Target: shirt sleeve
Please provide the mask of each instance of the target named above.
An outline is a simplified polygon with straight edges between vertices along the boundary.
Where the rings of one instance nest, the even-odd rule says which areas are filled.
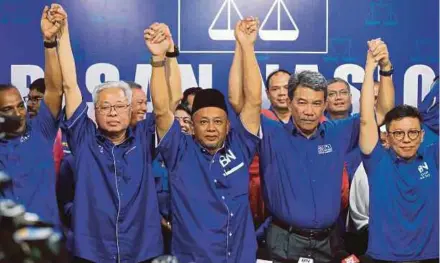
[[[379,140],[378,141],[373,150],[370,154],[366,155],[361,152],[362,156],[363,165],[368,176],[372,175],[376,168],[379,168],[381,160],[386,153],[386,151]]]
[[[182,158],[185,150],[186,150],[187,146],[186,136],[181,132],[181,129],[178,121],[175,120],[170,128],[163,137],[158,144],[157,147],[158,152],[162,155],[165,165],[169,172],[169,177],[172,172],[176,170],[177,165]],[[160,141],[156,135],[156,142]]]
[[[241,120],[239,120],[235,125],[232,130],[234,132],[234,136],[233,140],[237,140],[238,141],[241,148],[247,164],[249,165],[254,157],[257,149],[258,144],[259,144],[262,137],[261,128],[260,126],[258,137],[248,131],[243,124]]]
[[[421,103],[419,104],[418,109],[423,119],[425,125],[434,132],[438,135],[439,131],[439,81],[434,82],[430,91],[425,97]]]
[[[53,149],[53,153],[55,165],[56,176],[58,176],[60,171],[61,159],[62,161],[64,154],[61,139],[61,134],[60,130],[57,134],[54,145]]]
[[[50,111],[44,101],[45,100],[41,100],[40,108],[38,113],[36,117],[35,116],[35,121],[33,125],[33,128],[37,128],[47,140],[48,141],[53,143],[56,137],[59,128],[61,116],[61,112],[58,117],[55,118]]]
[[[88,117],[87,112],[88,108],[86,102],[82,101],[71,117],[67,120],[64,116],[62,121],[61,126],[63,133],[66,133],[66,137],[71,151],[74,155],[83,143],[88,138],[93,138],[96,134],[96,127],[94,122]]]
[[[359,114],[355,114],[350,117],[346,119],[335,121],[335,125],[339,128],[336,130],[342,134],[343,134],[344,138],[343,138],[346,143],[345,153],[348,153],[357,147],[359,142],[360,126],[360,116]]]

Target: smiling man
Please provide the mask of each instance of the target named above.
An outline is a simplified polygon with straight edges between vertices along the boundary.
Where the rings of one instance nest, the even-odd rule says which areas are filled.
[[[352,97],[349,84],[344,80],[340,78],[335,78],[328,81],[328,85],[327,90],[328,94],[327,107],[326,111],[328,119],[335,120],[340,119],[344,119],[349,117],[352,105],[352,100],[351,102]]]

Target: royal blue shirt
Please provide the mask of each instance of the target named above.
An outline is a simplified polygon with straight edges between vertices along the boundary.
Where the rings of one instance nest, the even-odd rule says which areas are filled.
[[[161,218],[159,211],[154,181],[151,171],[152,156],[151,149],[152,136],[151,129],[145,121],[139,122],[134,130],[127,128],[127,139],[119,145],[115,145],[104,136],[96,127],[92,120],[87,117],[87,107],[84,100],[71,117],[63,122],[62,127],[67,136],[70,149],[75,157],[73,170],[74,174],[75,190],[72,208],[72,226],[74,234],[74,243],[73,254],[78,257],[97,262],[116,262],[119,256],[120,262],[138,262],[153,258],[163,253],[163,246],[160,222]]]
[[[439,78],[432,85],[430,91],[419,105],[418,108],[423,118],[424,124],[428,127],[435,133],[438,135],[439,131]]]
[[[368,178],[370,193],[369,241],[367,254],[375,259],[391,261],[409,261],[439,258],[439,171],[438,167],[439,155],[438,143],[425,147],[420,148],[415,158],[409,161],[398,158],[394,151],[384,149],[378,142],[371,154],[362,156],[364,165]]]
[[[191,136],[182,133],[179,124],[176,120],[158,145],[158,150],[162,155],[169,172],[171,199],[172,223],[172,252],[181,263],[196,262],[209,262],[216,263],[227,262],[254,263],[256,259],[256,238],[248,198],[249,176],[248,167],[255,153],[259,138],[249,133],[240,122],[228,133],[223,147],[212,155],[205,149]]]
[[[326,121],[320,124],[312,137],[308,139],[301,134],[295,126],[291,131],[277,122],[262,116],[262,127],[263,139],[259,147],[260,163],[260,171],[263,181],[263,193],[269,209],[272,215],[288,224],[298,228],[317,229],[329,227],[335,224],[340,212],[342,176],[346,153],[352,150],[358,143],[360,120],[358,114],[347,119],[335,121]]]
[[[13,182],[12,186],[0,192],[2,198],[10,199],[25,206],[27,212],[35,213],[44,221],[55,224],[58,228],[60,224],[55,191],[55,166],[53,158],[53,148],[54,142],[59,126],[59,122],[58,118],[54,118],[42,99],[38,115],[31,120],[27,115],[26,122],[26,129],[23,135],[10,139],[0,139],[0,169],[12,178]]]

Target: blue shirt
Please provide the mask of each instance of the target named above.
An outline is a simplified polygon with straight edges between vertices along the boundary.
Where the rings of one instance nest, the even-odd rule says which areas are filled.
[[[147,126],[145,121],[139,122],[134,131],[127,129],[127,139],[119,145],[115,145],[100,133],[93,122],[87,116],[87,107],[84,100],[69,120],[65,120],[62,127],[67,136],[69,146],[75,158],[74,164],[75,188],[72,211],[72,226],[74,233],[74,255],[95,262],[109,262],[113,263],[120,258],[120,262],[140,262],[160,255],[163,251],[163,246],[160,222],[161,218],[159,211],[154,179],[151,173],[151,147],[152,138],[151,127]]]
[[[58,227],[60,224],[55,191],[55,166],[53,158],[53,146],[59,126],[59,119],[53,117],[49,109],[42,100],[39,112],[37,116],[31,120],[27,115],[26,122],[26,130],[23,135],[10,139],[0,139],[0,169],[12,178],[13,182],[12,186],[0,192],[2,198],[10,199],[18,203],[23,204],[28,212],[36,213],[42,220],[56,225]]]
[[[169,220],[170,208],[169,183],[168,176],[168,172],[166,168],[161,154],[158,154],[154,160],[152,164],[152,171],[155,179],[156,189],[158,195],[159,207],[161,215],[165,218]]]
[[[171,193],[172,229],[172,252],[181,263],[196,262],[211,262],[216,263],[227,262],[254,263],[256,259],[256,238],[248,198],[249,177],[248,168],[260,139],[249,133],[239,121],[229,132],[222,148],[212,155],[205,149],[191,136],[182,133],[178,122],[175,121],[158,146],[159,151],[162,155],[169,173]]]
[[[375,259],[391,261],[409,261],[439,258],[439,176],[438,161],[439,155],[438,143],[419,148],[417,156],[411,162],[401,159],[391,150],[386,150],[378,143],[370,155],[363,155],[363,163],[368,176],[370,195],[369,241],[367,254]]]
[[[439,131],[439,80],[437,79],[432,85],[430,91],[419,105],[418,108],[423,118],[423,123],[438,135]]]
[[[290,131],[275,121],[262,116],[263,139],[259,147],[260,161],[260,171],[263,181],[263,192],[268,208],[272,215],[290,225],[301,228],[319,229],[329,227],[335,224],[340,212],[342,176],[346,153],[352,150],[358,143],[360,120],[358,114],[347,119],[335,121],[326,121],[320,124],[312,137],[308,140],[297,130],[296,126]]]

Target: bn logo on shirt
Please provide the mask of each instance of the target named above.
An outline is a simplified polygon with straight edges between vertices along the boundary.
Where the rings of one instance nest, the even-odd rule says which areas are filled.
[[[427,163],[425,161],[424,163],[418,166],[418,170],[420,174],[420,180],[422,180],[426,178],[430,177],[429,168]]]
[[[318,148],[318,154],[324,154],[331,153],[333,151],[332,148],[331,144],[327,144],[325,145],[319,145]]]

